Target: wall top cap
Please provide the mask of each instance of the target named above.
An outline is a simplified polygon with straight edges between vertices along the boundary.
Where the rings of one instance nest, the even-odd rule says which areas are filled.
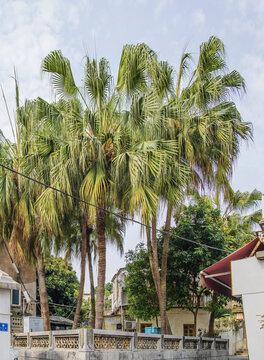
[[[19,290],[20,288],[20,284],[19,284],[12,279],[8,274],[0,270],[0,289],[15,289]]]

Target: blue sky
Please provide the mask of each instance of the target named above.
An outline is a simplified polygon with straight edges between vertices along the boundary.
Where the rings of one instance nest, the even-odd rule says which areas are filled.
[[[263,170],[264,148],[263,143],[264,123],[263,119],[264,67],[264,0],[221,0],[207,1],[187,0],[183,1],[173,0],[49,0],[2,0],[0,11],[0,83],[3,87],[11,110],[14,103],[14,85],[12,77],[14,65],[17,71],[20,85],[21,99],[40,96],[48,100],[52,100],[52,93],[47,77],[40,75],[40,62],[53,49],[60,49],[70,59],[77,82],[80,83],[82,77],[83,57],[87,53],[92,57],[106,57],[110,63],[113,76],[116,77],[121,51],[124,44],[131,43],[145,42],[158,53],[161,60],[166,60],[177,69],[182,52],[185,48],[195,57],[199,50],[199,45],[213,35],[220,37],[226,46],[227,62],[230,70],[237,69],[245,77],[248,92],[236,101],[244,120],[252,122],[254,133],[254,142],[242,146],[241,153],[234,169],[233,187],[244,191],[256,188],[263,191]],[[108,251],[108,270],[107,281],[123,263],[113,248]],[[125,249],[133,247],[140,237],[140,230],[134,226],[127,229]],[[11,133],[3,103],[0,99],[0,128],[10,137]]]

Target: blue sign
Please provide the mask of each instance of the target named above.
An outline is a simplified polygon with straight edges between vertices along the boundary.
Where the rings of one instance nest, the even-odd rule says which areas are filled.
[[[8,323],[0,323],[0,332],[8,332]]]

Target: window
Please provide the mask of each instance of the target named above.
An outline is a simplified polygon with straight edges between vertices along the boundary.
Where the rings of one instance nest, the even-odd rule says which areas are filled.
[[[184,336],[194,336],[194,324],[184,324],[183,328],[183,332]]]
[[[145,333],[145,328],[147,327],[151,327],[152,325],[152,323],[144,323],[140,324],[140,331],[141,333]]]
[[[20,306],[20,291],[15,289],[12,289],[11,296],[11,305],[14,306]]]

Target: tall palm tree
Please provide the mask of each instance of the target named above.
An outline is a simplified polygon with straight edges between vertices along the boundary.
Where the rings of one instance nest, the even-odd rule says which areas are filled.
[[[55,244],[58,251],[73,242],[77,243],[78,235],[77,227],[79,228],[81,253],[81,270],[80,287],[78,295],[77,304],[73,325],[73,328],[77,328],[79,320],[83,298],[85,278],[86,254],[87,241],[88,213],[87,209],[78,202],[71,199],[60,193],[54,193],[53,189],[47,188],[41,195],[38,200],[38,208],[42,222],[56,234],[58,240]],[[50,110],[55,109],[58,115],[56,119],[51,125],[54,130],[60,129],[61,133],[57,146],[53,150],[50,162],[50,185],[58,188],[74,196],[79,197],[79,189],[82,179],[82,173],[77,163],[76,158],[73,157],[73,152],[77,152],[76,147],[80,147],[83,143],[79,143],[76,137],[71,143],[70,138],[72,130],[79,126],[82,130],[79,120],[82,112],[82,107],[80,101],[75,98],[68,101],[61,100],[53,105],[42,101],[42,105]]]
[[[54,183],[61,189],[68,190],[69,194],[76,193],[84,199],[96,205],[98,209],[90,208],[88,222],[95,223],[96,232],[98,240],[98,271],[96,305],[96,328],[102,328],[103,324],[105,272],[106,266],[106,221],[104,208],[111,208],[114,204],[114,194],[112,190],[113,184],[111,180],[111,169],[115,143],[115,138],[118,127],[117,97],[111,90],[111,76],[108,62],[103,58],[99,61],[86,59],[83,89],[78,88],[75,84],[71,69],[69,60],[64,57],[60,51],[53,51],[42,61],[42,71],[50,73],[52,83],[58,95],[65,98],[72,98],[71,102],[78,103],[78,108],[68,114],[65,110],[64,124],[68,131],[63,144],[54,157]],[[88,99],[91,106],[86,105]],[[55,175],[59,172],[60,176]]]
[[[142,59],[142,46],[133,47],[127,46],[123,51],[120,68],[122,72],[118,78],[122,78],[123,73],[128,73],[126,82],[120,81],[119,91],[124,91],[131,100],[130,112],[126,119],[127,128],[137,128],[141,136],[134,142],[131,136],[120,153],[116,162],[123,176],[129,177],[127,190],[130,194],[130,205],[140,212],[147,224],[152,223],[153,232],[147,231],[147,241],[151,266],[160,306],[162,332],[169,332],[169,327],[166,318],[166,274],[170,225],[173,212],[185,189],[190,186],[198,187],[217,184],[224,189],[232,172],[232,165],[239,153],[240,141],[251,137],[250,124],[242,121],[240,115],[231,99],[233,92],[242,92],[245,86],[243,78],[237,71],[227,72],[224,46],[220,39],[212,36],[201,46],[197,65],[185,85],[183,81],[189,67],[190,54],[186,53],[182,57],[174,89],[170,90],[172,82],[170,68],[157,62],[157,57],[148,49],[144,53],[143,60],[147,59],[143,65],[138,66],[134,58]],[[167,209],[161,267],[158,262],[156,240],[156,228],[157,208],[160,201],[165,202]],[[159,68],[158,72],[153,70]]]
[[[15,252],[16,259],[23,255],[28,261],[32,261],[36,266],[38,276],[41,314],[44,318],[44,322],[45,330],[49,330],[50,326],[48,300],[45,277],[44,259],[45,253],[50,251],[51,245],[51,238],[48,233],[47,229],[40,220],[39,214],[37,210],[37,201],[39,197],[45,189],[42,186],[34,184],[26,179],[6,169],[1,168],[0,173],[0,178],[1,228],[2,234],[9,242],[10,246]],[[49,183],[49,144],[41,141],[41,132],[48,132],[47,128],[43,129],[43,118],[48,119],[48,113],[44,114],[37,101],[25,101],[23,106],[19,106],[19,93],[16,79],[16,104],[17,102],[16,114],[13,125],[10,117],[10,124],[13,132],[14,142],[10,141],[2,135],[1,140],[1,163],[14,170],[36,178],[45,183]]]

